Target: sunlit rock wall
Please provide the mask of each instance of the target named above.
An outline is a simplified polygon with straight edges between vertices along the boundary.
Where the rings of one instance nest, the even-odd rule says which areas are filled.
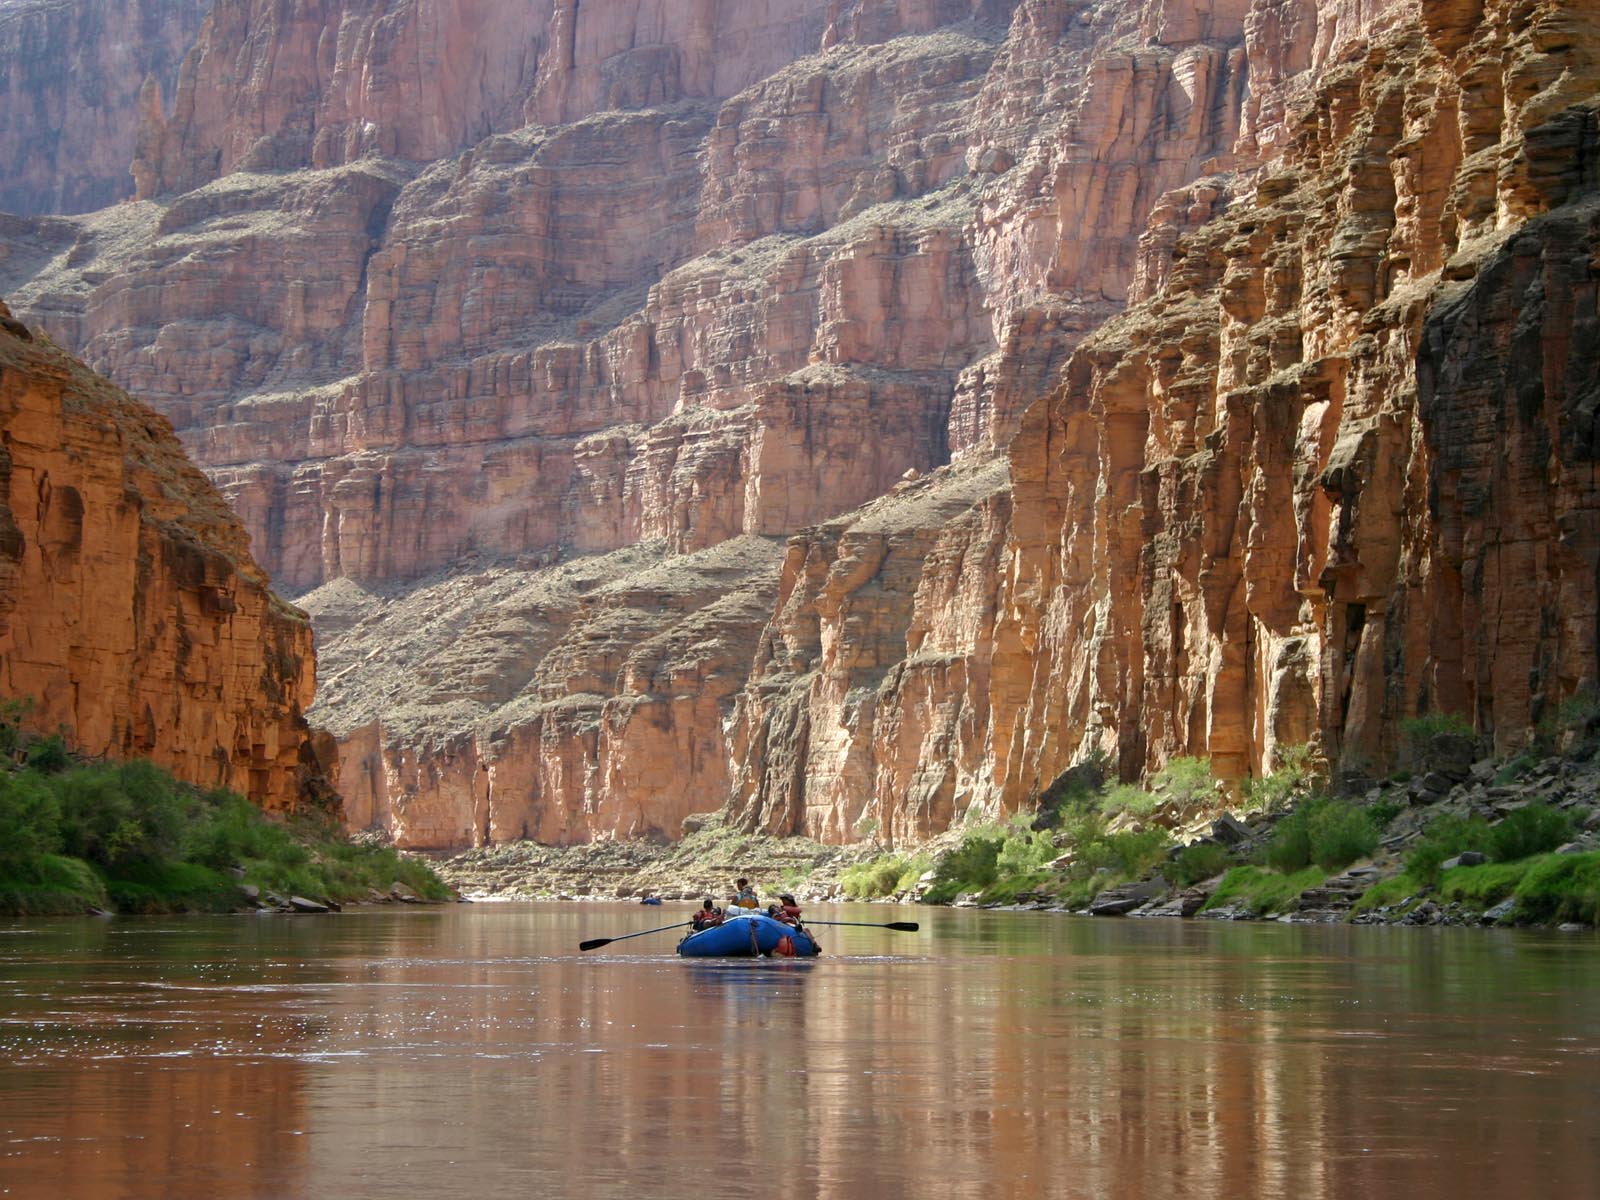
[[[275,597],[248,552],[246,535],[218,492],[186,458],[167,421],[31,333],[0,309],[0,652],[0,695],[31,704],[25,720],[39,731],[64,730],[74,749],[91,756],[148,757],[194,785],[235,789],[269,810],[286,811],[319,800],[325,781],[303,714],[314,689],[311,627],[305,615]]]
[[[828,837],[920,838],[967,814],[1015,808],[1097,746],[1132,778],[1181,753],[1208,755],[1228,778],[1270,769],[1280,746],[1306,741],[1347,770],[1386,766],[1404,715],[1459,710],[1502,747],[1595,673],[1586,196],[1593,187],[1593,15],[1587,6],[1384,0],[798,2],[487,4],[219,3],[135,156],[141,199],[88,217],[9,225],[0,276],[33,320],[160,405],[242,515],[265,565],[317,615],[329,682],[320,711],[341,735],[351,817],[417,845],[676,833],[683,815],[726,805],[747,825]]]

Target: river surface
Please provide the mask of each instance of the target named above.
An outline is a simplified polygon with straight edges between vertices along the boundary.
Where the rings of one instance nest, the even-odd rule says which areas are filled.
[[[660,926],[686,913],[618,904],[528,904],[357,911],[338,916],[26,921],[0,925],[0,1195],[58,1200],[136,1197],[627,1197],[631,1200],[1000,1197],[1600,1197],[1600,942],[1588,936],[1443,929],[1386,929],[1095,920],[1043,914],[863,907],[813,908],[808,916],[874,921],[919,919],[921,932],[829,928],[820,961],[705,962],[675,959],[671,932],[577,953],[579,940]]]

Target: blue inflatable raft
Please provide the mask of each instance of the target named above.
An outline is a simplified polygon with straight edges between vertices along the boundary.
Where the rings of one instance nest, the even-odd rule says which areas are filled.
[[[749,957],[768,956],[791,957],[813,957],[820,954],[820,947],[814,937],[806,931],[789,926],[763,914],[754,913],[747,915],[729,916],[722,925],[690,934],[680,941],[677,948],[678,955],[689,957]]]

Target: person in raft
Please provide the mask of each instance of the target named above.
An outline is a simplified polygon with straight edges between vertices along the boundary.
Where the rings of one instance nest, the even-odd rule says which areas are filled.
[[[711,898],[706,898],[701,909],[695,912],[692,919],[692,924],[695,931],[706,929],[719,926],[723,923],[724,917],[723,911],[715,907]]]
[[[775,918],[785,924],[798,928],[801,923],[801,910],[793,896],[789,894],[783,894],[779,896],[780,903],[773,914]]]
[[[736,882],[738,890],[733,902],[736,906],[745,909],[759,909],[759,900],[754,890],[750,886],[747,878],[739,878]]]

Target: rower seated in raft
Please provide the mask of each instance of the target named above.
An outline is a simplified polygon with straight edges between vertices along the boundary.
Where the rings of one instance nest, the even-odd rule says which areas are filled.
[[[704,899],[702,908],[694,913],[692,919],[692,924],[695,931],[720,926],[724,921],[724,912],[714,906],[712,899],[708,897]]]
[[[801,910],[793,896],[789,894],[782,894],[779,898],[779,904],[771,907],[768,913],[776,919],[785,924],[798,928],[801,923]]]

